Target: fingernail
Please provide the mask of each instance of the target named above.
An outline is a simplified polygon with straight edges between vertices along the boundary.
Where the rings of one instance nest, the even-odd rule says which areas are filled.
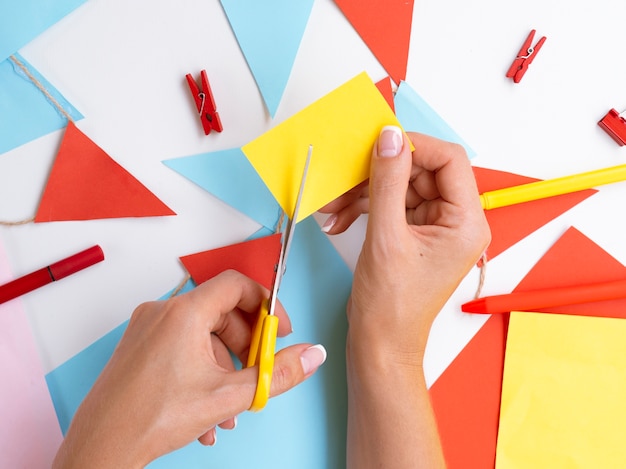
[[[233,419],[233,429],[232,427],[233,431],[237,426],[238,420],[237,416],[234,416]]]
[[[324,233],[328,233],[332,228],[335,224],[338,218],[336,214],[332,214],[332,215],[328,217],[328,218],[323,225],[321,229]]]
[[[398,156],[402,149],[403,143],[403,137],[401,129],[396,126],[384,126],[381,131],[378,142],[378,154],[382,157],[393,157]]]
[[[318,344],[310,347],[303,351],[300,357],[301,362],[303,370],[305,375],[308,375],[316,370],[320,366],[324,363],[327,357],[327,353],[324,347]]]

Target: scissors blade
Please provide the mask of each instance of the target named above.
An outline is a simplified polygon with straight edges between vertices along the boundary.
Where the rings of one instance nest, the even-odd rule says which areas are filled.
[[[277,266],[273,289],[270,298],[270,302],[269,315],[274,314],[275,302],[282,278],[286,268],[286,263],[295,231],[298,216],[307,176],[313,149],[313,145],[309,145],[309,147],[301,180],[298,194],[292,216],[288,221],[283,237],[282,243],[282,247]]]

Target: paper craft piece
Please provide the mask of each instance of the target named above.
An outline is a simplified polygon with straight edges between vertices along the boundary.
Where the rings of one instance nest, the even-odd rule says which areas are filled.
[[[232,149],[167,160],[163,163],[204,189],[265,227],[274,232],[282,210],[272,195],[241,150],[237,148]]]
[[[243,151],[285,212],[291,215],[294,207],[309,146],[314,146],[298,219],[303,219],[361,182],[368,177],[372,146],[384,125],[399,125],[398,121],[381,94],[366,73],[362,73],[243,147]]]
[[[392,110],[395,112],[394,97],[390,76],[384,79],[376,82],[376,86],[381,93]]]
[[[2,108],[0,115],[0,154],[4,153],[37,138],[64,127],[68,120],[60,114],[56,108],[13,61],[6,59],[0,63],[0,101]],[[34,67],[18,54],[13,54],[43,86],[75,121],[84,118]],[[3,34],[0,28],[0,36]]]
[[[194,281],[198,285],[226,270],[231,269],[236,270],[251,278],[269,290],[272,284],[281,248],[281,234],[276,234],[271,236],[251,240],[220,248],[185,256],[180,259]]]
[[[511,314],[506,351],[500,422],[496,460],[496,469],[551,467],[604,468],[621,467],[626,459],[626,426],[626,408],[623,404],[623,397],[626,393],[626,321],[622,319],[589,317],[524,312]]]
[[[345,307],[351,286],[352,274],[313,218],[301,222],[296,231],[289,257],[289,264],[280,289],[279,298],[290,316],[294,329],[292,334],[278,341],[277,349],[299,342],[323,343],[328,352],[328,359],[312,378],[288,392],[270,400],[262,413],[247,412],[239,416],[236,431],[218,431],[219,444],[209,450],[196,442],[152,463],[148,468],[195,467],[227,467],[233,469],[248,469],[262,462],[271,462],[274,469],[318,469],[322,467],[345,467],[346,401],[345,362],[345,336],[346,332]],[[110,356],[125,327],[118,328],[47,375],[49,386],[64,433],[74,412]],[[280,458],[276,453],[276,441],[281,443]]]
[[[476,156],[476,152],[442,119],[440,115],[429,106],[418,93],[411,88],[406,82],[401,82],[395,95],[395,111],[397,116],[403,127],[407,131],[412,131],[421,133],[447,141],[456,143],[462,145],[466,151],[470,159]]]
[[[448,469],[482,469],[494,467],[499,415],[501,389],[508,315],[492,315],[455,359],[429,389],[432,405],[435,413],[442,446]]]
[[[597,192],[594,188],[582,191],[486,211],[485,212],[492,234],[492,240],[487,251],[488,258],[492,259],[541,227]],[[539,180],[510,173],[494,170],[474,167],[474,173],[480,193],[497,189],[514,186]]]
[[[449,469],[481,469],[494,466],[500,402],[500,384],[502,379],[508,315],[492,315],[467,345],[430,388],[430,393],[438,424],[445,456]],[[626,268],[575,228],[570,228],[546,253],[514,290],[519,291],[616,280],[626,278]],[[605,316],[626,318],[626,300],[615,300],[584,305],[563,307],[559,308],[559,312],[582,313],[586,314],[592,311],[601,311]]]
[[[0,453],[3,467],[12,468],[24,468],[51,467],[52,461],[62,440],[62,435],[46,385],[37,347],[25,312],[20,299],[15,299],[0,305],[0,373],[3,383],[0,387]],[[2,244],[0,242],[0,285],[13,279],[8,269],[8,264]]]
[[[406,78],[407,65],[413,13],[413,0],[335,0],[335,2],[372,52],[394,81],[398,83]]]
[[[2,3],[2,14],[0,14],[0,63],[20,49],[45,30],[83,4],[87,0],[58,0],[51,2],[42,2],[38,0],[21,0],[17,2],[7,1]]]
[[[109,156],[74,125],[69,122],[35,218],[35,222],[41,222],[128,217],[138,217],[176,215],[171,210],[135,178]]]
[[[260,2],[256,0],[220,0],[241,49],[262,95],[269,113],[273,117],[276,112],[289,78],[293,64],[315,0],[271,0]]]

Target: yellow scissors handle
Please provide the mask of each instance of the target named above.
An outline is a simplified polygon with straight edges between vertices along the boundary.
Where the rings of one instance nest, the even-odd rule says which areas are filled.
[[[275,347],[279,320],[277,316],[268,314],[268,308],[269,304],[267,300],[262,304],[253,332],[247,364],[248,367],[258,364],[259,370],[257,386],[253,400],[249,410],[256,412],[262,410],[265,406],[269,398],[274,364]]]

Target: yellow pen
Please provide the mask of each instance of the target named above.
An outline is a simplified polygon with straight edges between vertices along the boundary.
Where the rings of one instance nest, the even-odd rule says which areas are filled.
[[[481,204],[483,209],[487,210],[560,195],[592,188],[597,186],[626,180],[626,164],[577,174],[559,178],[535,182],[487,192],[480,195]]]

